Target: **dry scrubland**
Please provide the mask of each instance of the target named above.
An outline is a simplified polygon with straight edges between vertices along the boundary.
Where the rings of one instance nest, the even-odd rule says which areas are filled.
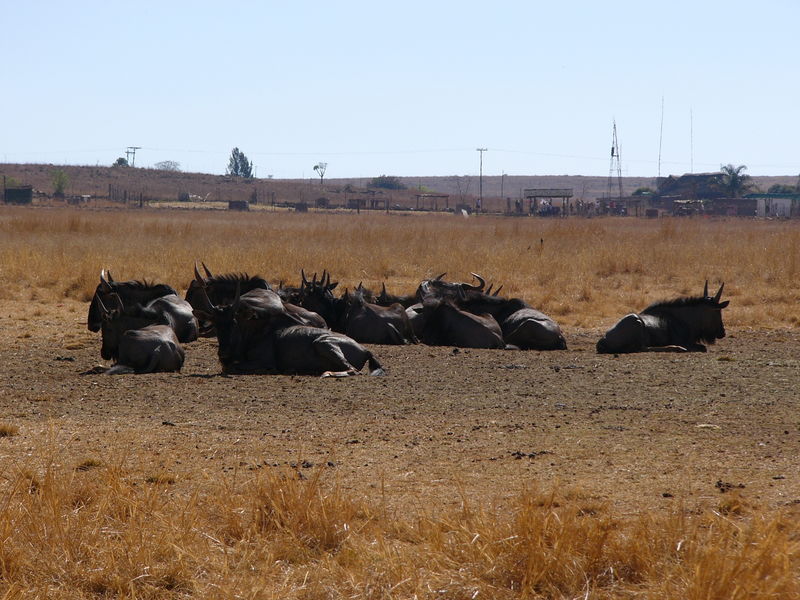
[[[548,220],[484,217],[465,219],[448,215],[370,215],[259,213],[243,214],[171,211],[86,211],[5,209],[0,215],[0,297],[54,302],[66,298],[85,302],[91,298],[101,267],[109,268],[117,279],[139,278],[167,282],[182,291],[189,284],[194,261],[203,260],[214,272],[241,271],[261,275],[273,282],[298,283],[301,267],[309,274],[327,269],[345,286],[364,285],[379,289],[383,281],[392,292],[413,292],[421,278],[446,272],[451,279],[469,279],[469,272],[475,271],[504,288],[504,294],[519,296],[558,319],[562,325],[589,328],[610,326],[621,314],[643,308],[653,300],[700,293],[705,278],[715,285],[726,282],[725,297],[733,301],[725,322],[734,327],[784,327],[798,324],[796,279],[800,265],[800,230],[793,222],[755,222],[751,220],[693,220],[587,219]]]
[[[172,598],[193,596],[229,598],[800,598],[800,547],[795,506],[766,510],[729,493],[710,511],[674,510],[623,515],[579,489],[528,489],[506,506],[481,505],[465,497],[461,509],[443,513],[424,504],[403,509],[382,501],[348,495],[325,468],[308,469],[303,479],[292,468],[210,474],[198,466],[188,486],[174,486],[170,474],[151,471],[144,482],[137,456],[121,452],[65,467],[59,457],[64,441],[55,433],[28,448],[27,460],[6,466],[0,510],[0,590],[5,598]],[[728,329],[796,327],[796,279],[800,235],[794,223],[729,220],[606,220],[461,219],[448,216],[242,214],[2,209],[0,213],[0,305],[14,307],[25,300],[28,322],[59,304],[69,327],[82,319],[101,267],[109,267],[117,278],[147,278],[186,288],[194,260],[203,260],[215,271],[241,270],[296,284],[300,272],[328,269],[345,285],[387,286],[394,292],[411,292],[422,277],[447,271],[450,278],[465,279],[474,270],[557,318],[566,332],[607,327],[623,314],[658,299],[701,292],[704,279],[726,283]],[[9,414],[0,435],[12,440],[18,433]]]

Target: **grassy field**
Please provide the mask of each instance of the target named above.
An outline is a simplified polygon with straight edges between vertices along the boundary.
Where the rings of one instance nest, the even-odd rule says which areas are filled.
[[[577,489],[528,489],[502,509],[465,499],[459,511],[442,515],[423,505],[402,513],[386,507],[379,495],[369,500],[345,494],[323,469],[309,470],[303,479],[292,469],[211,474],[198,467],[180,493],[168,473],[151,472],[145,479],[135,456],[111,455],[68,466],[57,460],[61,445],[53,436],[27,448],[27,461],[5,471],[0,509],[0,598],[410,598],[763,599],[800,597],[800,551],[796,507],[766,510],[731,493],[722,495],[714,510],[697,513],[679,507],[664,513],[621,514]],[[29,302],[30,317],[60,302],[71,307],[70,320],[81,317],[103,267],[119,279],[161,280],[183,290],[191,279],[193,262],[203,260],[214,272],[243,271],[296,284],[302,267],[308,274],[328,269],[345,286],[386,284],[391,292],[412,292],[422,278],[447,271],[448,278],[466,280],[472,270],[556,318],[566,330],[605,328],[620,316],[661,298],[700,293],[706,278],[714,288],[725,281],[726,325],[736,328],[792,328],[798,326],[796,282],[800,233],[795,223],[742,220],[550,220],[424,216],[87,210],[0,208],[0,302]],[[0,439],[18,436],[12,417],[0,425]]]
[[[215,272],[243,271],[261,275],[273,282],[298,283],[301,268],[309,274],[328,269],[344,288],[362,284],[379,289],[384,281],[391,292],[412,292],[422,278],[445,272],[454,280],[470,280],[469,272],[477,272],[496,285],[504,284],[504,294],[521,297],[567,326],[589,328],[610,326],[622,314],[644,308],[654,300],[701,293],[705,279],[714,287],[725,281],[725,297],[732,301],[725,320],[732,326],[765,327],[795,327],[800,318],[795,309],[800,296],[796,284],[800,259],[800,230],[793,222],[769,222],[738,219],[710,220],[572,219],[558,220],[488,217],[466,219],[447,215],[363,215],[270,213],[235,214],[206,211],[127,211],[31,210],[6,208],[0,214],[0,294],[7,298],[38,298],[53,301],[66,297],[88,302],[96,285],[100,268],[108,268],[117,279],[142,278],[169,283],[182,291],[189,284],[194,261],[203,261]]]

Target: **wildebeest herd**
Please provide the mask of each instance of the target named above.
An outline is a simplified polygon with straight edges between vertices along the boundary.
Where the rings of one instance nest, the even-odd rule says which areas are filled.
[[[203,336],[217,336],[219,361],[225,374],[295,374],[342,376],[358,374],[366,364],[372,376],[386,373],[381,363],[364,344],[406,344],[523,350],[562,350],[568,347],[558,323],[520,299],[500,296],[501,286],[494,293],[481,276],[472,273],[475,283],[449,282],[442,275],[421,281],[414,295],[400,296],[389,294],[384,283],[379,294],[360,285],[337,296],[334,291],[338,286],[327,271],[308,279],[303,271],[299,287],[280,286],[273,288],[265,279],[236,273],[215,275],[203,264],[204,276],[195,264],[194,276],[183,300],[171,286],[140,281],[117,281],[104,269],[89,308],[88,329],[102,332],[101,358],[115,362],[106,374],[168,372],[181,370],[185,355],[183,346]],[[652,304],[640,313],[626,315],[596,343],[597,353],[626,353],[648,351],[701,351],[725,336],[721,312],[729,303],[720,301],[724,285],[711,297],[707,281],[702,295]]]

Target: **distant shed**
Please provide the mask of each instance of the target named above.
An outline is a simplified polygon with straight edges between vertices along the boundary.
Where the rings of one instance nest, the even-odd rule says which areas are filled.
[[[5,204],[31,204],[33,197],[33,187],[29,185],[25,186],[12,186],[4,187],[3,200]]]

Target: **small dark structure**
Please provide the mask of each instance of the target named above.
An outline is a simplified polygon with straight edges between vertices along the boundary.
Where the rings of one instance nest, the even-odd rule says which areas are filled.
[[[523,195],[528,204],[528,210],[531,215],[540,216],[568,216],[570,213],[570,200],[573,196],[573,188],[545,188],[543,189],[525,189]],[[560,201],[558,205],[553,204],[556,201]]]
[[[249,202],[244,200],[230,200],[228,203],[228,210],[243,211],[249,211]]]
[[[33,187],[29,185],[11,186],[4,186],[3,201],[7,204],[16,204],[20,205],[31,204],[33,197]]]

